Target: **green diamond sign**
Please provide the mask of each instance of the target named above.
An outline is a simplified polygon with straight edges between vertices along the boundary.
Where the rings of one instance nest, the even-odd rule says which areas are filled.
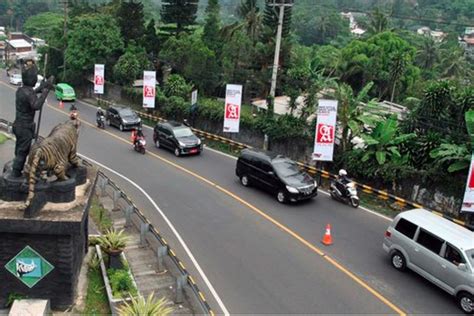
[[[29,246],[27,246],[21,251],[5,265],[5,268],[27,286],[30,288],[34,287],[36,284],[54,269],[54,266],[44,259],[41,255]]]

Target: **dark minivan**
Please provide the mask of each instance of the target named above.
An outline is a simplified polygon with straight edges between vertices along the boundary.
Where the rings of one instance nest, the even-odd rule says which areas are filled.
[[[157,148],[164,147],[172,150],[177,157],[182,155],[193,154],[200,154],[204,148],[200,138],[198,138],[188,126],[174,121],[169,121],[167,122],[155,124],[153,139]]]
[[[107,109],[106,114],[106,121],[109,126],[112,125],[118,127],[122,131],[128,129],[132,129],[141,126],[141,119],[131,108],[127,107],[116,106],[112,106]]]
[[[300,170],[295,162],[288,158],[271,152],[252,149],[243,149],[237,161],[236,170],[236,174],[240,179],[242,185],[247,186],[253,185],[261,188],[275,195],[279,203],[294,202],[312,198],[317,195],[317,182],[310,176],[306,173]]]

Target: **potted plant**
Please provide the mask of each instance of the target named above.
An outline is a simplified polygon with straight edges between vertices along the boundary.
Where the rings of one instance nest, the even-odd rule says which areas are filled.
[[[114,229],[108,229],[105,234],[99,237],[99,243],[102,250],[107,253],[109,258],[108,263],[108,268],[119,269],[124,268],[121,260],[121,254],[125,248],[128,237],[125,235],[123,230],[118,231]]]
[[[164,297],[157,301],[154,297],[154,293],[151,293],[146,300],[142,295],[136,298],[132,297],[130,302],[125,301],[123,305],[118,309],[118,314],[121,316],[133,316],[154,315],[165,316],[170,314],[173,312],[173,308],[169,307],[169,303]]]

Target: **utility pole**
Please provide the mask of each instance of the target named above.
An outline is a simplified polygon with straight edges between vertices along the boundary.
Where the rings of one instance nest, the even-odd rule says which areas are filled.
[[[284,15],[285,8],[293,6],[294,0],[267,0],[268,5],[274,8],[279,8],[279,17],[276,37],[276,41],[274,59],[272,72],[270,94],[269,94],[271,102],[274,102],[276,87],[279,62],[280,51],[282,35]],[[268,135],[265,134],[264,139],[264,149],[268,151]]]
[[[61,3],[64,7],[64,15],[63,34],[64,41],[63,60],[63,81],[66,81],[66,59],[67,39],[67,30],[68,10],[68,1],[70,0],[62,0]]]

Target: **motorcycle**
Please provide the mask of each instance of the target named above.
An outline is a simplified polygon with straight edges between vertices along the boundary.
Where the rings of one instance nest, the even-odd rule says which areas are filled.
[[[339,190],[336,185],[336,181],[332,181],[329,191],[332,198],[339,201],[349,204],[356,209],[359,205],[359,199],[355,183],[351,181],[345,184],[344,183],[345,187],[344,193]]]
[[[97,117],[96,121],[97,123],[97,127],[100,128],[105,129],[105,116],[103,115],[99,115],[101,116]]]
[[[140,153],[145,154],[146,150],[145,148],[146,146],[146,141],[144,137],[139,137],[137,141],[134,144],[134,150]]]

